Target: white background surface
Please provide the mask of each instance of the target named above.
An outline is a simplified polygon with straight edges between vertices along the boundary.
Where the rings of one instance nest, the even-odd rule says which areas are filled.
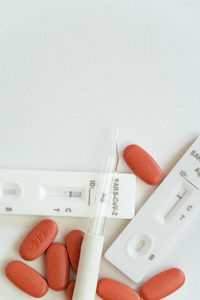
[[[200,58],[200,0],[169,0],[159,1],[129,0],[120,1],[108,0],[84,0],[66,1],[62,0],[10,1],[0,0],[0,168],[40,169],[78,171],[98,171],[103,157],[104,145],[113,126],[120,128],[120,152],[127,144],[137,143],[149,152],[158,162],[166,175],[188,146],[200,132]],[[170,267],[180,267],[186,272],[186,285],[167,299],[174,300],[198,300],[200,292],[199,281],[200,262],[199,258],[200,248],[199,232],[200,218],[196,218],[185,232],[183,239],[174,244],[173,248],[158,266],[147,277]],[[5,264],[11,259],[19,259],[18,248],[25,235],[42,217],[0,216],[0,299],[29,299],[29,297],[18,290],[5,279],[4,270]],[[87,219],[53,218],[58,223],[60,232],[56,240],[63,241],[67,232],[76,228],[87,230]],[[135,287],[131,281],[102,258],[100,277],[110,277]],[[106,228],[105,250],[125,226],[127,221],[108,220]],[[137,179],[137,209],[149,196],[156,187],[151,187]],[[44,258],[40,257],[37,261],[28,263],[39,271],[44,272]],[[56,293],[50,290],[44,299],[65,299],[64,292]],[[119,171],[130,172],[121,159]]]

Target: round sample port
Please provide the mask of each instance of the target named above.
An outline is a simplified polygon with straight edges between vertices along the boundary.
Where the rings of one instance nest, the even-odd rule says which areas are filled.
[[[126,251],[129,257],[134,258],[138,258],[142,257],[147,254],[148,251],[153,248],[153,240],[149,234],[143,233],[139,233],[134,235],[129,239],[129,240],[126,246]]]
[[[0,182],[0,200],[10,200],[15,199],[20,197],[22,193],[22,190],[19,184],[11,182],[7,182],[3,181],[5,182]]]

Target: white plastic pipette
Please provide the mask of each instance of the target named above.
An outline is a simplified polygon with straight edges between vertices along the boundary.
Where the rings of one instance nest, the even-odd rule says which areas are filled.
[[[103,247],[104,240],[103,231],[107,213],[110,201],[110,195],[112,183],[112,173],[116,171],[117,166],[118,162],[117,141],[119,132],[118,130],[113,130],[112,138],[102,171],[102,179],[98,189],[96,202],[94,215],[91,219],[88,233],[84,237],[82,245],[75,287],[73,296],[72,300],[94,300],[95,298],[97,284],[100,264]]]

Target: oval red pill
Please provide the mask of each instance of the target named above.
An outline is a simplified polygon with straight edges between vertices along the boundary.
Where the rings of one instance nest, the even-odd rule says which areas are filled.
[[[63,244],[59,243],[54,243],[47,249],[46,254],[46,261],[45,259],[46,265],[46,275],[47,281],[51,289],[58,291],[64,290],[67,286],[69,279],[69,261],[66,247]]]
[[[67,251],[68,251],[70,261],[74,272],[77,273],[78,266],[80,255],[81,247],[84,235],[84,234],[82,231],[78,230],[74,230],[69,233],[68,234],[66,238]]]
[[[49,246],[52,243],[56,236],[58,232],[58,227],[56,223],[52,220],[47,219],[42,221],[34,227],[26,237],[20,247],[19,251],[22,258],[26,260],[31,261],[39,257]]]
[[[73,296],[74,289],[75,285],[75,280],[71,282],[70,281],[69,285],[68,285],[66,290],[67,300],[72,300]]]
[[[5,270],[7,278],[16,286],[23,291],[33,297],[38,298],[42,297],[47,293],[48,289],[48,285],[45,279],[37,272],[36,271],[25,264],[19,261],[12,261],[6,266],[6,270]]]
[[[145,151],[140,147],[136,145],[128,145],[123,152],[123,156],[125,161],[130,168],[135,174],[137,176],[142,180],[148,184],[152,185],[156,185],[157,184],[162,180],[163,176],[162,172],[160,168],[153,158]]]
[[[98,296],[104,300],[139,300],[141,299],[137,292],[132,289],[126,285],[115,280],[107,278],[102,278],[98,283],[97,288],[97,292]]]
[[[177,290],[184,284],[185,280],[185,276],[183,272],[179,269],[177,268],[173,268],[160,273],[150,279],[141,286],[140,293],[141,297],[145,300],[158,300],[166,297],[171,294]]]

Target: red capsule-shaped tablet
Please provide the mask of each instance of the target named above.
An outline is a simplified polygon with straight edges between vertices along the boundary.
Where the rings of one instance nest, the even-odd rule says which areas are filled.
[[[137,292],[132,289],[126,285],[115,280],[107,278],[102,278],[98,283],[97,288],[97,292],[98,296],[104,300],[139,300],[141,299]]]
[[[75,284],[75,280],[71,282],[70,281],[69,285],[68,285],[66,290],[67,300],[72,300],[74,291]]]
[[[74,272],[77,273],[78,266],[80,255],[81,247],[84,235],[84,234],[82,231],[78,230],[74,230],[69,233],[68,234],[66,238],[67,251],[68,251],[70,261]]]
[[[6,270],[5,270],[7,278],[16,286],[23,291],[29,295],[33,297],[38,298],[42,297],[47,293],[48,289],[48,285],[46,281],[40,274],[30,267],[23,263],[19,261],[12,261],[6,266]]]
[[[135,174],[137,176],[142,180],[148,184],[152,185],[156,185],[157,184],[162,180],[163,176],[162,172],[160,168],[153,158],[145,151],[140,147],[136,145],[128,145],[123,152],[123,156],[125,161],[130,168]]]
[[[49,246],[52,243],[56,236],[58,232],[58,227],[56,223],[52,220],[47,219],[42,221],[34,227],[26,237],[22,243],[19,250],[21,257],[26,260],[31,261],[39,257]]]
[[[166,297],[171,294],[177,290],[184,284],[185,280],[185,276],[183,272],[179,269],[177,268],[174,268],[167,270],[158,274],[150,279],[141,286],[140,293],[141,297],[145,300],[158,300]]]
[[[66,247],[63,244],[59,243],[52,243],[46,252],[46,260],[45,258],[46,266],[46,275],[47,281],[51,289],[58,291],[64,290],[67,286],[69,279],[69,261]]]

